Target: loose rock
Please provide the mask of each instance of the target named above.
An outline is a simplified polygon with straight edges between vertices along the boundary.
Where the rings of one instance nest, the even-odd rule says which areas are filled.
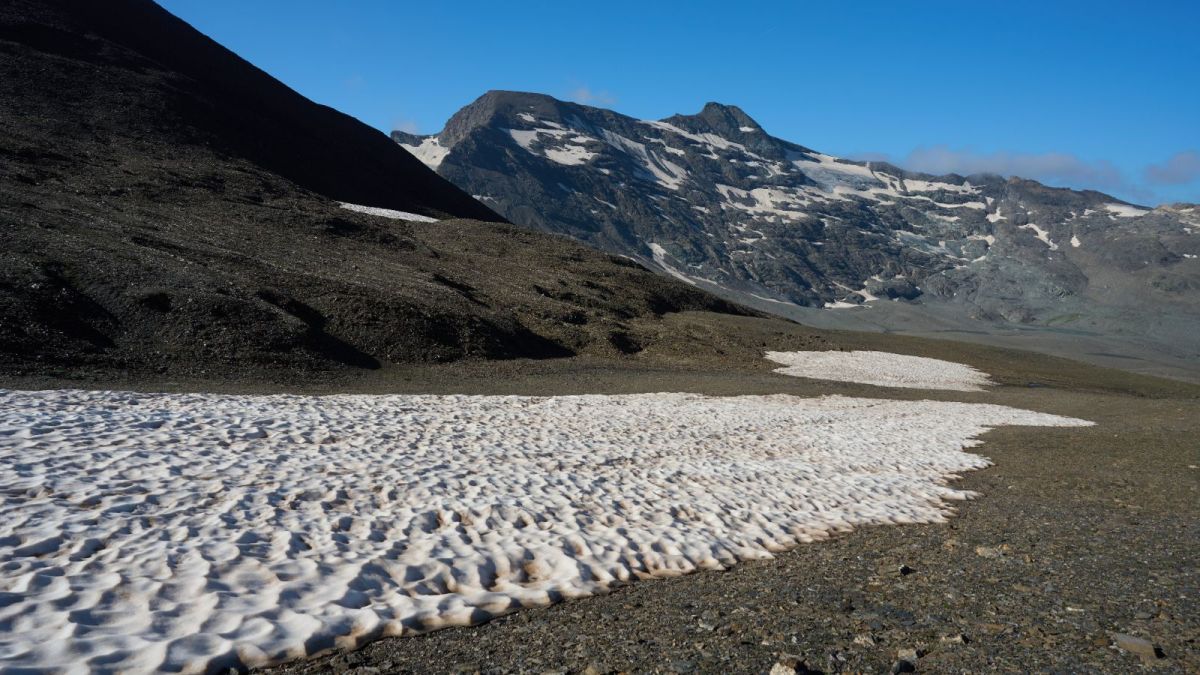
[[[992,559],[1001,557],[1005,554],[1003,548],[980,546],[975,547],[975,553],[981,557]]]
[[[799,657],[793,655],[783,654],[773,666],[769,672],[769,675],[805,675],[812,672],[807,666],[806,662]]]
[[[856,636],[853,640],[854,644],[862,646],[871,647],[876,645],[876,642],[873,637],[867,634],[862,634]]]
[[[1141,658],[1143,662],[1150,663],[1165,657],[1161,649],[1148,640],[1127,634],[1119,633],[1111,633],[1114,645],[1125,651],[1136,655]]]

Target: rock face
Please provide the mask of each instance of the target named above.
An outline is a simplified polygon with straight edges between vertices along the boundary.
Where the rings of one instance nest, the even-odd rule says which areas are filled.
[[[253,371],[270,378],[462,358],[554,357],[589,351],[637,351],[637,322],[682,309],[741,311],[729,303],[572,241],[500,223],[502,218],[437,175],[377,131],[301,96],[147,0],[76,1],[14,0],[0,5],[0,277],[0,374],[87,376],[87,372],[242,377]],[[359,213],[340,207],[339,201],[374,207]]]
[[[541,95],[491,91],[456,114],[439,135],[421,137],[393,131],[392,138],[438,172],[512,221],[576,238],[608,251],[638,259],[676,278],[787,315],[804,306],[849,316],[890,301],[911,305],[916,317],[933,316],[956,327],[1023,327],[1131,341],[1187,359],[1200,355],[1200,207],[1193,205],[1142,208],[1097,192],[1050,188],[1034,181],[990,175],[934,176],[910,172],[885,163],[847,161],[771,136],[739,108],[709,102],[700,113],[646,121]],[[876,322],[890,329],[884,312],[875,313]]]

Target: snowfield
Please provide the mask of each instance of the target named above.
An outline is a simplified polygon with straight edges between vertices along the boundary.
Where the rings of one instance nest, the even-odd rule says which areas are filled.
[[[777,395],[715,398],[689,394],[535,397],[501,396],[256,396],[0,390],[0,669],[87,672],[208,671],[296,658],[378,637],[473,623],[524,607],[595,593],[627,580],[718,568],[865,525],[943,521],[951,511],[944,502],[971,496],[945,484],[958,473],[987,466],[987,459],[965,452],[982,432],[999,425],[1084,426],[1089,422],[993,405]]]
[[[861,383],[887,387],[933,389],[961,391],[983,391],[983,386],[992,384],[987,374],[966,365],[936,359],[873,351],[808,351],[804,352],[767,352],[766,358],[786,367],[773,371],[785,375],[834,381]]]
[[[366,206],[349,203],[340,203],[340,206],[345,209],[370,215],[392,219],[413,222],[438,222],[437,218],[427,216],[408,212],[377,207]]]

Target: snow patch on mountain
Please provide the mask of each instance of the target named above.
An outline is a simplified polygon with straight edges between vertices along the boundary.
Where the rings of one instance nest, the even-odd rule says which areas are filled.
[[[1108,203],[1103,206],[1109,212],[1118,217],[1138,217],[1148,214],[1149,210],[1140,208],[1125,204],[1112,203]]]
[[[735,149],[742,152],[748,152],[743,144],[732,141],[717,134],[708,132],[700,133],[692,133],[665,121],[643,121],[644,124],[669,132],[691,141],[696,144],[712,149],[721,150]]]
[[[380,217],[411,222],[438,222],[439,219],[423,215],[396,210],[366,206],[342,202],[340,207],[352,211]]]
[[[451,149],[442,146],[436,136],[431,136],[423,139],[420,144],[415,145],[398,143],[425,164],[436,171],[444,159]]]
[[[687,171],[682,167],[668,160],[662,158],[647,148],[645,144],[634,141],[608,130],[602,130],[602,135],[605,141],[614,147],[634,157],[640,164],[658,183],[671,190],[678,190],[687,176]]]
[[[1033,231],[1038,239],[1044,242],[1052,252],[1058,250],[1058,245],[1050,239],[1050,233],[1038,225],[1031,223],[1020,226],[1021,229],[1027,229]]]
[[[696,281],[686,274],[680,271],[666,260],[669,255],[663,247],[656,243],[648,243],[647,246],[651,251],[654,262],[662,269],[672,276],[684,282],[694,286],[697,285]]]
[[[558,164],[571,166],[585,164],[597,155],[585,146],[590,142],[597,142],[595,138],[564,128],[560,124],[543,122],[549,126],[535,129],[505,129],[511,138],[521,147],[532,154],[543,156]],[[558,141],[557,145],[541,145],[542,136]]]

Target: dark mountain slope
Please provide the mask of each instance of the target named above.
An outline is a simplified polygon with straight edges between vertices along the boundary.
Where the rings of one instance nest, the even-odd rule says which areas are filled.
[[[296,94],[148,2],[8,2],[0,12],[0,374],[154,372],[185,376],[240,377],[250,372],[294,378],[402,362],[628,352],[640,349],[639,326],[669,312],[692,309],[743,312],[723,301],[660,277],[628,261],[592,251],[568,240],[496,223],[461,220],[422,223],[416,214],[497,219],[493,213],[450,185],[375,130]],[[340,209],[337,200],[393,209],[389,217]]]
[[[35,117],[44,131],[68,143],[80,131],[112,141],[145,139],[170,144],[205,146],[220,155],[246,159],[303,187],[339,200],[424,213],[500,221],[499,217],[388,145],[386,136],[331,108],[313,103],[152,3],[144,0],[10,0],[0,10],[0,39],[6,40],[5,99],[8,113]],[[65,62],[71,63],[73,73],[64,72]]]

